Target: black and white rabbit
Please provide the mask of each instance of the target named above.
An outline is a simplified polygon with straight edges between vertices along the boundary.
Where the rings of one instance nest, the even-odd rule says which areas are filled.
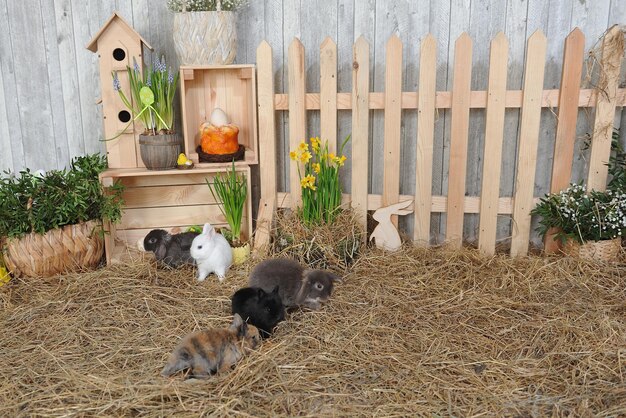
[[[184,232],[173,235],[162,229],[154,229],[147,234],[143,242],[143,246],[146,251],[150,251],[154,253],[157,260],[162,262],[171,267],[177,268],[185,264],[194,265],[194,260],[190,254],[191,245],[195,237],[200,234],[196,232]]]
[[[329,300],[333,289],[334,282],[339,280],[338,276],[328,270],[314,270],[306,268],[296,261],[288,258],[267,259],[254,267],[249,278],[249,285],[253,287],[259,287],[268,292],[272,291],[275,287],[279,286],[279,295],[285,307],[304,306],[317,311],[322,303]]]
[[[250,287],[242,288],[235,292],[231,298],[232,304],[232,313],[240,315],[244,320],[258,328],[263,338],[269,337],[277,324],[285,318],[285,309],[278,292],[278,285],[270,292],[265,292],[262,288]]]

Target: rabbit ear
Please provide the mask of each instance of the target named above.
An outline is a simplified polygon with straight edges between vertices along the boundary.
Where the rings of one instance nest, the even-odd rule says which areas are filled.
[[[155,257],[157,260],[161,260],[165,258],[166,257],[167,249],[165,242],[160,242],[154,252],[155,253]]]
[[[257,293],[257,297],[260,299],[264,298],[266,294],[266,293],[262,288],[258,288]]]
[[[209,235],[210,232],[213,228],[211,224],[207,223],[205,223],[203,227],[202,235]]]
[[[236,330],[240,327],[243,322],[242,318],[241,317],[238,313],[235,313],[233,317],[233,320],[229,328],[229,330],[235,331]]]
[[[279,290],[279,286],[277,284],[273,289],[271,293],[274,294],[278,294]]]
[[[327,272],[327,276],[331,281],[338,282],[343,282],[342,278],[335,274],[331,272]]]

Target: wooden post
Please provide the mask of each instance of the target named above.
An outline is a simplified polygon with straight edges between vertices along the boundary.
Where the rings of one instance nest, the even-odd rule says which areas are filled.
[[[485,140],[484,144],[479,226],[479,250],[485,254],[492,256],[495,252],[499,195],[502,151],[504,131],[506,85],[507,81],[508,47],[508,41],[504,33],[499,32],[491,42],[490,53],[489,83],[488,87],[485,130]]]
[[[541,30],[537,30],[528,40],[524,77],[523,95],[516,178],[514,196],[513,219],[513,235],[511,245],[511,256],[522,256],[527,254],[529,242],[531,217],[530,212],[533,205],[533,198],[537,151],[543,87],[546,46],[546,38]]]
[[[261,195],[261,199],[257,217],[257,227],[254,238],[254,250],[259,251],[269,244],[277,191],[275,114],[274,103],[273,56],[272,47],[263,40],[257,49],[258,89],[259,140]]]
[[[290,44],[288,52],[289,118],[289,137],[290,151],[297,149],[299,143],[306,139],[305,80],[305,69],[304,48],[300,40],[296,38]],[[296,161],[290,161],[290,189],[292,208],[297,208],[301,203],[301,192],[300,181],[298,173],[298,165],[301,164],[301,171],[303,171],[303,165]]]
[[[455,247],[460,248],[462,244],[464,208],[468,137],[472,59],[472,41],[468,34],[464,32],[455,42],[455,54],[453,84],[452,101],[451,132],[448,190],[446,229],[446,240]]]
[[[608,31],[603,40],[602,49],[602,58],[600,66],[600,80],[598,84],[599,90],[597,96],[596,108],[587,182],[587,190],[605,190],[608,174],[607,164],[610,157],[612,134],[615,115],[616,99],[622,58],[624,54],[623,40],[618,39],[624,36],[616,24]]]
[[[385,93],[385,100],[384,123],[383,189],[382,204],[386,206],[397,203],[399,199],[399,189],[400,175],[399,171],[400,153],[401,125],[402,72],[402,43],[397,35],[393,35],[386,44]],[[392,215],[392,224],[397,228],[398,219],[396,215]]]
[[[351,99],[352,113],[352,170],[351,193],[351,205],[357,214],[363,233],[367,227],[368,170],[369,140],[369,45],[363,36],[360,36],[353,46],[352,83],[352,95]]]
[[[576,135],[576,126],[578,114],[578,100],[580,92],[580,84],[584,55],[585,38],[580,29],[576,28],[565,39],[561,83],[559,92],[558,113],[551,180],[550,193],[555,193],[567,188],[571,180],[571,175]],[[544,248],[546,253],[554,253],[559,249],[560,243],[553,238],[556,231],[552,230],[547,233],[544,240]]]
[[[330,153],[337,153],[337,46],[329,36],[321,43],[320,52],[320,135],[322,141],[327,140]]]
[[[430,242],[430,225],[432,198],[432,176],[435,109],[436,81],[436,39],[430,34],[424,38],[421,44],[418,92],[417,131],[416,154],[416,179],[414,227],[414,240],[417,244],[427,246]]]

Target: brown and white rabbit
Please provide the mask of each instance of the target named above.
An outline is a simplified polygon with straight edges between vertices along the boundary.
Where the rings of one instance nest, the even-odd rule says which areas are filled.
[[[197,280],[202,281],[211,273],[215,273],[219,281],[223,281],[228,270],[232,263],[232,250],[227,240],[213,228],[210,224],[206,223],[203,228],[203,232],[194,238],[191,246],[190,253],[196,262],[198,269]]]
[[[279,294],[285,307],[304,306],[314,310],[320,309],[322,303],[328,301],[332,292],[334,282],[340,279],[334,273],[324,270],[314,270],[306,268],[296,261],[288,258],[276,258],[263,261],[254,267],[249,278],[249,285],[253,287],[260,287],[266,292],[271,292],[277,285],[279,289]]]
[[[161,372],[161,376],[168,377],[180,371],[190,370],[189,378],[206,378],[213,374],[226,371],[232,367],[249,351],[258,347],[261,341],[258,329],[254,326],[247,323],[236,313],[231,324],[228,329],[212,329],[194,332],[185,336],[170,356],[168,362]]]

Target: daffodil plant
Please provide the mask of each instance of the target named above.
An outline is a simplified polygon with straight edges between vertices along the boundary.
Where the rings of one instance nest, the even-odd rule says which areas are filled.
[[[312,137],[308,142],[304,141],[300,143],[297,149],[290,152],[290,159],[303,164],[304,173],[298,163],[298,171],[302,193],[302,206],[299,213],[303,221],[308,224],[332,223],[336,216],[341,202],[342,192],[339,180],[339,168],[344,165],[346,158],[342,151],[350,138],[349,134],[342,143],[338,155],[329,152],[327,140],[323,142],[317,137]]]

